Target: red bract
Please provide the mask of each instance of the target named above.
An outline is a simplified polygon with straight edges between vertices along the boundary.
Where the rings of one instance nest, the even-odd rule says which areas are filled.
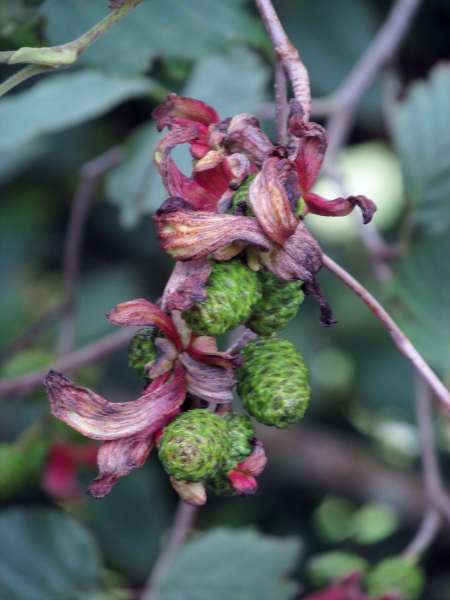
[[[149,369],[148,377],[153,380],[139,399],[129,402],[111,403],[86,388],[78,387],[56,371],[50,371],[44,381],[50,401],[52,414],[89,438],[104,441],[98,453],[98,462],[100,474],[89,486],[88,493],[97,498],[105,496],[112,488],[120,477],[141,466],[156,443],[157,433],[170,422],[178,412],[188,393],[206,401],[217,403],[230,402],[232,398],[232,388],[236,383],[234,368],[240,364],[240,357],[218,352],[214,338],[193,335],[176,311],[171,318],[155,305],[143,299],[118,304],[108,315],[109,320],[118,325],[157,327],[165,336],[155,340],[159,354]]]
[[[336,582],[332,583],[330,587],[324,590],[306,596],[301,600],[375,600],[362,592],[360,582],[360,573],[352,573],[344,579]]]
[[[79,465],[94,466],[97,464],[97,460],[98,446],[91,443],[81,446],[64,442],[56,442],[50,450],[42,482],[45,491],[56,499],[65,501],[76,500],[80,498],[77,473]]]

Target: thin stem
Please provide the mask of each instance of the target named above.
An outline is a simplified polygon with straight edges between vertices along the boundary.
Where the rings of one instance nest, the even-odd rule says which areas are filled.
[[[384,23],[376,36],[360,60],[333,96],[336,100],[336,108],[326,127],[329,135],[330,141],[327,153],[327,160],[331,160],[337,152],[346,142],[351,128],[355,120],[356,108],[367,90],[383,67],[391,60],[397,51],[401,42],[404,37],[419,6],[421,0],[396,0],[393,5]]]
[[[97,180],[108,170],[117,164],[123,157],[123,148],[118,146],[111,149],[87,163],[81,169],[80,183],[74,198],[66,235],[63,259],[63,279],[65,283],[66,300],[65,305],[65,313],[61,325],[61,329],[57,346],[57,355],[67,354],[73,347],[75,336],[75,297],[80,271],[81,253],[85,226]]]
[[[16,73],[0,84],[0,97],[24,81],[30,78],[35,75],[48,71],[54,70],[54,68],[49,66],[36,64],[38,65],[30,65],[22,69]]]
[[[430,389],[423,379],[416,376],[416,412],[421,451],[422,471],[428,508],[425,514],[420,527],[411,541],[402,553],[403,556],[417,558],[431,545],[439,531],[442,519],[439,509],[439,502],[442,495],[444,496],[443,485],[436,452],[432,420]]]
[[[51,70],[59,70],[67,67],[74,63],[79,55],[88,47],[107,32],[110,28],[120,21],[132,10],[144,1],[142,0],[124,0],[113,4],[117,5],[113,11],[88,31],[78,38],[65,44],[47,48],[21,48],[16,51],[8,51],[0,52],[0,63],[12,64],[27,63],[32,63],[8,79],[0,85],[0,96],[12,89],[25,80],[37,74]]]
[[[37,388],[42,386],[42,381],[50,367],[58,371],[62,371],[68,373],[88,365],[102,359],[127,345],[135,330],[134,328],[127,327],[127,328],[107,335],[86,346],[57,359],[53,364],[19,377],[0,379],[0,396],[15,395],[21,396]]]
[[[278,57],[276,57],[275,62],[275,114],[276,136],[276,141],[279,143],[286,143],[287,135],[287,118],[288,114],[287,91],[287,80],[285,71],[282,63]]]
[[[297,50],[290,42],[282,26],[270,0],[255,0],[256,5],[260,13],[270,38],[276,55],[283,65],[290,79],[295,98],[301,103],[307,119],[309,120],[311,100],[309,76]]]
[[[418,530],[409,544],[400,554],[405,558],[419,558],[429,547],[433,542],[439,532],[442,522],[442,518],[437,509],[433,508],[426,512]]]
[[[389,333],[394,341],[397,347],[412,363],[420,375],[428,384],[441,402],[450,410],[450,392],[435,374],[416,349],[390,316],[372,295],[356,280],[347,272],[330,258],[328,256],[324,256],[323,264],[326,268],[340,279],[371,309]]]
[[[116,8],[107,16],[97,24],[77,39],[58,47],[74,50],[79,54],[107,32],[112,27],[120,21],[142,2],[144,0],[123,0],[117,8]]]
[[[421,377],[416,377],[416,409],[417,421],[421,450],[422,470],[428,501],[430,505],[435,504],[437,498],[440,494],[443,486],[435,447],[434,435],[431,411],[431,400],[429,388]]]
[[[152,570],[149,578],[140,596],[140,600],[152,600],[157,592],[156,587],[162,577],[167,570],[181,546],[184,542],[188,533],[191,528],[198,511],[198,507],[189,505],[180,500],[177,509],[169,534],[166,544],[158,558]]]

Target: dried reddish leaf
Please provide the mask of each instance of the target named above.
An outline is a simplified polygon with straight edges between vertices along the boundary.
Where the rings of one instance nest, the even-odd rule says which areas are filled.
[[[212,107],[201,101],[194,99],[179,96],[174,93],[170,93],[164,102],[154,109],[152,115],[153,119],[158,121],[165,117],[180,117],[195,122],[201,123],[207,126],[212,123],[217,123],[221,120],[218,114]]]
[[[87,491],[89,495],[97,499],[102,498],[109,493],[119,478],[142,466],[155,445],[153,436],[144,435],[146,436],[134,436],[106,442],[101,446],[98,454],[99,476],[94,479],[90,484]],[[167,421],[175,416],[175,413],[166,417]]]
[[[202,258],[234,241],[243,242],[247,244],[254,244],[266,250],[270,247],[256,219],[249,217],[238,217],[231,215],[189,210],[187,205],[180,199],[172,198],[165,202],[153,218],[155,223],[162,248],[178,260],[185,260]]]
[[[168,315],[155,305],[144,299],[137,299],[125,302],[118,305],[113,309],[107,313],[107,317],[112,323],[122,326],[133,326],[146,327],[153,326],[159,329],[169,337],[175,345],[179,352],[182,348],[182,343],[178,332],[173,322]]]
[[[283,244],[296,230],[299,220],[294,214],[291,207],[286,190],[283,185],[280,172],[284,165],[285,161],[281,161],[276,158],[270,158],[265,161],[260,172],[254,179],[250,186],[249,191],[248,198],[253,211],[261,227],[270,239],[279,244]]]
[[[162,307],[169,312],[175,310],[183,312],[188,310],[195,304],[206,300],[205,284],[210,274],[212,269],[211,265],[206,257],[197,260],[185,262],[177,261],[165,288],[163,297],[161,303]]]
[[[140,437],[150,435],[165,425],[167,415],[173,413],[184,401],[186,392],[184,371],[178,367],[174,378],[134,401],[118,403],[111,403],[87,388],[77,386],[61,374],[53,370],[49,372],[44,381],[51,407],[52,414],[66,423],[84,435],[93,439],[106,440],[112,440],[132,436],[136,434]]]
[[[359,206],[362,212],[364,225],[371,221],[374,212],[378,209],[374,202],[362,195],[354,196],[350,196],[347,198],[339,198],[332,200],[328,200],[316,194],[307,192],[302,195],[307,204],[309,212],[319,215],[326,216],[345,216],[351,213],[355,206]]]

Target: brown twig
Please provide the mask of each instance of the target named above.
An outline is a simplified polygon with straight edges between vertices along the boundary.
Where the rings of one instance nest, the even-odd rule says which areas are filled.
[[[37,388],[42,386],[42,380],[50,368],[68,373],[88,365],[102,359],[121,348],[126,346],[134,332],[136,328],[127,328],[107,335],[86,346],[57,359],[52,365],[32,372],[20,377],[8,378],[0,380],[0,396],[21,396]]]
[[[83,239],[85,226],[97,181],[103,174],[123,159],[123,148],[118,146],[111,149],[85,164],[81,169],[79,185],[75,195],[66,233],[63,257],[63,276],[66,297],[64,315],[61,324],[61,328],[57,348],[57,355],[64,355],[72,350],[75,337],[75,296],[79,277]]]
[[[287,89],[287,79],[285,70],[283,64],[277,56],[275,62],[275,112],[276,141],[281,144],[286,143],[287,135],[287,122],[288,112]]]
[[[421,377],[425,380],[441,402],[445,405],[447,409],[450,409],[450,392],[435,374],[416,349],[390,316],[374,297],[355,279],[347,272],[330,258],[325,255],[323,263],[325,267],[347,285],[374,313],[389,333],[394,341],[397,347],[412,363]]]
[[[309,119],[311,101],[309,76],[297,50],[290,42],[282,26],[270,0],[255,0],[256,4],[264,23],[272,43],[276,56],[281,62],[290,80],[295,98],[301,103],[307,119]]]
[[[346,142],[356,115],[356,109],[365,93],[382,69],[394,56],[398,49],[401,42],[404,37],[419,6],[421,0],[396,0],[393,5],[384,23],[373,41],[357,64],[339,88],[333,95],[333,105],[334,109],[326,127],[329,135],[330,141],[327,153],[327,162],[334,161],[336,153]]]
[[[198,507],[189,505],[180,500],[177,509],[174,519],[172,523],[166,544],[156,561],[154,565],[149,578],[140,596],[140,600],[150,600],[155,597],[157,585],[176,555],[179,549],[185,540],[198,512]]]
[[[439,531],[442,522],[441,505],[441,498],[446,496],[437,458],[435,445],[431,411],[431,404],[430,389],[421,377],[416,377],[416,409],[417,421],[421,450],[422,469],[426,498],[428,507],[420,527],[411,541],[402,553],[403,556],[412,557],[419,557],[431,545]]]

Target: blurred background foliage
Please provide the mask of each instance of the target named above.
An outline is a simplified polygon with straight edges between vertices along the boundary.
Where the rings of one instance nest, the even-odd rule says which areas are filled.
[[[82,271],[76,292],[76,349],[114,330],[103,314],[119,302],[142,296],[156,302],[174,265],[158,246],[150,216],[167,196],[152,164],[152,151],[159,137],[150,112],[171,91],[203,100],[216,108],[223,119],[243,111],[262,116],[262,125],[271,136],[275,130],[266,110],[272,99],[272,50],[252,3],[241,0],[147,0],[81,56],[73,68],[29,80],[0,100],[0,372],[2,377],[18,376],[51,364],[58,352],[59,319],[65,291],[61,274],[66,228],[84,164],[118,146],[124,157],[100,177],[94,191],[82,248]],[[270,460],[255,498],[210,498],[195,526],[208,534],[193,541],[173,566],[170,582],[161,581],[158,599],[182,599],[186,572],[198,588],[190,598],[230,598],[229,580],[239,581],[240,598],[285,599],[310,588],[303,569],[308,556],[337,546],[353,550],[372,561],[400,551],[414,534],[424,507],[420,481],[418,439],[414,416],[414,373],[380,324],[359,299],[326,271],[319,277],[340,324],[328,329],[320,329],[316,304],[307,298],[294,322],[281,334],[294,342],[310,366],[312,402],[304,421],[284,432],[258,427]],[[369,195],[380,206],[373,223],[393,250],[389,278],[378,280],[353,216],[337,219],[310,217],[306,221],[326,252],[352,273],[387,307],[440,377],[450,384],[450,274],[448,264],[450,225],[450,88],[449,44],[450,8],[444,0],[430,0],[424,3],[390,70],[376,81],[362,104],[350,142],[339,158],[349,192]],[[0,596],[6,600],[134,598],[132,590],[142,586],[163,544],[177,501],[154,455],[142,469],[124,478],[107,498],[97,501],[82,495],[61,500],[44,481],[49,458],[56,441],[80,448],[84,441],[50,417],[45,394],[38,388],[28,395],[7,396],[0,401]],[[392,2],[385,0],[276,0],[274,6],[309,70],[314,98],[332,94],[359,59],[383,21]],[[106,0],[0,0],[0,50],[60,44],[76,38],[108,13]],[[128,367],[125,348],[101,362],[74,373],[74,379],[112,401],[137,398],[141,383]],[[430,579],[425,598],[439,600],[450,597],[448,534],[438,540],[423,561]],[[444,471],[449,471],[450,430],[448,416],[441,413],[436,429]],[[97,472],[88,461],[74,459],[80,491]],[[336,197],[333,181],[321,178],[316,188],[329,197]],[[201,567],[211,555],[223,567],[218,573]],[[176,158],[189,171],[188,152]],[[16,68],[0,66],[2,80]],[[256,588],[261,572],[267,573],[267,582]],[[226,556],[240,558],[226,570]],[[214,595],[201,595],[212,584]],[[221,526],[239,528],[232,535]]]

